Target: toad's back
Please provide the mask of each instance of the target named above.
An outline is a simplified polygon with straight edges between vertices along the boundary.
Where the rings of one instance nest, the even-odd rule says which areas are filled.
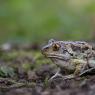
[[[79,55],[80,54],[88,55],[89,57],[94,54],[94,50],[92,46],[86,42],[80,41],[74,41],[76,42],[70,41],[60,41],[62,42],[58,42],[60,43],[64,45],[64,46],[68,51],[71,55],[75,53],[75,54]]]

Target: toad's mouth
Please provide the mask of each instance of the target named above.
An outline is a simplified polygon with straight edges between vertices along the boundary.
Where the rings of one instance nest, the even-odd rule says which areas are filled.
[[[70,56],[68,56],[60,54],[47,54],[46,57],[50,58],[54,58],[66,61],[70,59]]]

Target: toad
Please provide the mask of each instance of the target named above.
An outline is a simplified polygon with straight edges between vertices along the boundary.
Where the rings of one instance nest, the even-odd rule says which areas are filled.
[[[60,68],[61,70],[63,69],[66,73],[66,75],[62,77],[65,79],[69,79],[82,75],[86,70],[86,72],[92,70],[90,69],[95,68],[95,51],[92,46],[93,45],[91,45],[88,43],[84,41],[57,41],[53,39],[52,39],[50,40],[49,40],[48,44],[43,47],[42,48],[42,54],[49,58],[53,61],[53,63],[57,65],[59,68],[56,74],[50,78],[52,79],[58,76],[63,76],[60,73]]]

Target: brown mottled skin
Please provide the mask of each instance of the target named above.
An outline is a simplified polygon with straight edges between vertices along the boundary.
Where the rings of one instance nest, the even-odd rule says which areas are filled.
[[[70,75],[77,76],[82,73],[86,70],[92,68],[94,68],[95,66],[95,51],[91,45],[86,42],[82,41],[56,41],[52,39],[50,40],[49,40],[48,44],[42,48],[42,54],[49,58],[60,68],[65,70],[68,74],[68,76],[70,72],[72,74]]]

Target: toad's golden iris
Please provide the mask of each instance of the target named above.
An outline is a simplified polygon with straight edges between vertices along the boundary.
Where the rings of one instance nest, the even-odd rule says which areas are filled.
[[[58,44],[54,44],[52,45],[53,51],[58,51],[60,49],[60,45]]]

